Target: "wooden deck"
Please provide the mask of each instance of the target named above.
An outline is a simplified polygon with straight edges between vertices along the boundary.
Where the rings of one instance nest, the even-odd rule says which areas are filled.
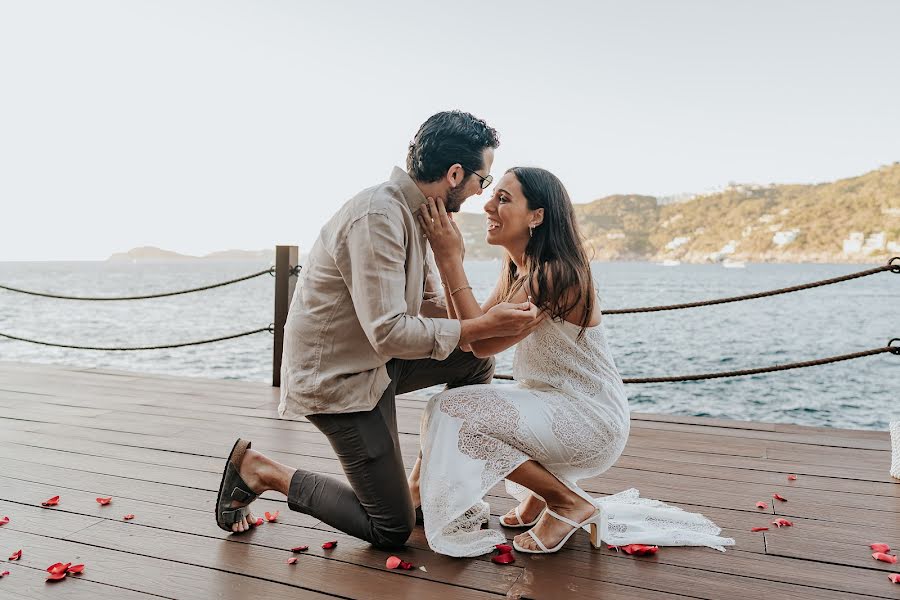
[[[664,598],[900,598],[900,586],[887,580],[900,566],[873,561],[868,544],[881,541],[900,548],[900,481],[889,478],[889,440],[886,432],[840,430],[635,413],[630,442],[616,466],[583,487],[600,496],[636,486],[642,494],[708,515],[738,542],[726,554],[704,548],[661,548],[656,556],[634,558],[607,548],[591,551],[586,533],[579,533],[557,556],[519,556],[512,566],[495,565],[488,559],[451,559],[431,553],[419,528],[400,557],[428,570],[388,571],[384,566],[388,553],[334,531],[314,519],[288,510],[283,497],[265,495],[258,510],[282,511],[278,521],[232,538],[215,527],[212,506],[225,456],[237,434],[254,441],[254,446],[284,462],[341,476],[341,469],[324,437],[309,423],[276,419],[277,392],[268,385],[0,362],[0,516],[12,519],[0,529],[0,570],[12,573],[0,580],[0,598],[130,599],[171,598],[183,599],[412,598]],[[422,398],[398,398],[401,434],[408,466],[415,457]],[[58,561],[86,564],[83,575],[47,584],[44,568]],[[777,515],[793,520],[795,527],[751,533],[750,527],[768,525]],[[508,511],[513,502],[498,488],[490,500],[494,515]],[[291,547],[305,543],[311,548],[294,566],[286,564]],[[55,508],[41,508],[41,502],[54,495],[62,497]],[[22,560],[7,563],[6,556],[22,548]],[[99,506],[97,496],[113,496],[111,505]],[[321,550],[322,542],[338,540],[335,550]],[[754,508],[759,499],[770,504],[768,512]],[[772,506],[776,491],[788,499]]]

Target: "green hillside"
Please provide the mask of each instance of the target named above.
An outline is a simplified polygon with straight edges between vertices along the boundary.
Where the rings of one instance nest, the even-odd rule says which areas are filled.
[[[596,260],[679,260],[685,262],[718,262],[726,259],[759,262],[880,262],[900,253],[900,162],[857,177],[816,185],[732,185],[722,192],[699,196],[683,202],[660,204],[655,197],[636,195],[614,195],[576,206],[579,223]],[[458,221],[467,241],[467,258],[489,258],[501,255],[500,251],[485,244],[485,220],[483,215],[460,213]]]

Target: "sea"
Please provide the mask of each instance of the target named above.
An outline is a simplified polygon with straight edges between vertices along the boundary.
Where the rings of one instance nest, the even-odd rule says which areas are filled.
[[[622,377],[668,376],[752,368],[832,356],[885,346],[891,338],[900,338],[900,275],[884,272],[868,277],[796,293],[716,306],[655,313],[604,316],[602,321]],[[634,411],[858,429],[887,430],[889,421],[900,419],[900,356],[887,353],[840,363],[767,374],[691,382],[628,385],[629,401]],[[213,338],[266,327],[273,321],[274,278],[267,274],[247,281],[198,293],[142,301],[92,302],[42,298],[0,289],[0,333],[52,343],[108,347],[160,345]],[[639,262],[597,262],[591,266],[604,309],[680,303],[744,294],[795,285],[863,270],[875,265],[787,264],[747,264],[742,268],[725,268],[720,264],[666,266]],[[53,348],[0,337],[0,360],[270,383],[272,374],[273,335],[264,332],[219,343],[164,350],[114,352]],[[197,287],[246,275],[269,267],[268,263],[194,261],[181,263],[58,262],[0,262],[0,285],[28,290],[76,296],[141,295]],[[467,261],[466,268],[477,298],[485,298],[499,277],[500,261]],[[511,373],[513,348],[497,356],[497,373]]]

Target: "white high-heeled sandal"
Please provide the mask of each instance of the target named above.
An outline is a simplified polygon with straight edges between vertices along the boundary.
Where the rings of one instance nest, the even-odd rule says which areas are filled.
[[[554,512],[548,508],[544,509],[548,515],[571,526],[572,530],[554,547],[548,549],[542,541],[534,534],[533,530],[528,530],[528,533],[541,550],[528,549],[521,546],[513,539],[513,545],[516,551],[524,553],[532,553],[536,554],[553,553],[559,551],[573,534],[586,525],[590,525],[590,540],[593,547],[598,549],[601,545],[601,541],[599,536],[598,527],[606,516],[599,507],[592,516],[580,523],[575,522]]]
[[[521,516],[520,505],[517,505],[514,510],[514,514],[519,524],[509,524],[504,520],[505,514],[499,519],[501,526],[509,528],[525,528],[530,527],[536,524],[543,514],[546,507],[540,511],[540,512],[534,520],[528,523],[524,523]]]

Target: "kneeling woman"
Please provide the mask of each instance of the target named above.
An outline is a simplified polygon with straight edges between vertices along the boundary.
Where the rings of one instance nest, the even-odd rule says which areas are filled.
[[[502,246],[507,254],[499,282],[484,305],[478,306],[463,270],[461,233],[440,202],[430,201],[423,205],[420,222],[431,244],[446,289],[449,318],[472,319],[502,300],[540,306],[545,317],[532,331],[518,337],[483,340],[470,348],[477,356],[493,355],[515,345],[513,373],[516,385],[478,385],[449,389],[431,398],[421,426],[422,457],[409,480],[413,501],[421,502],[427,540],[434,551],[453,556],[478,556],[507,541],[499,531],[480,528],[490,514],[483,496],[502,479],[520,504],[501,519],[501,525],[528,529],[513,539],[518,552],[555,553],[579,528],[590,528],[592,543],[665,543],[713,546],[720,549],[734,540],[716,537],[720,529],[706,519],[654,501],[637,498],[636,491],[597,501],[579,487],[577,481],[601,474],[614,464],[625,448],[629,432],[629,409],[625,390],[606,341],[588,259],[580,237],[570,199],[560,180],[542,168],[513,168],[504,175],[486,206],[488,243]]]

